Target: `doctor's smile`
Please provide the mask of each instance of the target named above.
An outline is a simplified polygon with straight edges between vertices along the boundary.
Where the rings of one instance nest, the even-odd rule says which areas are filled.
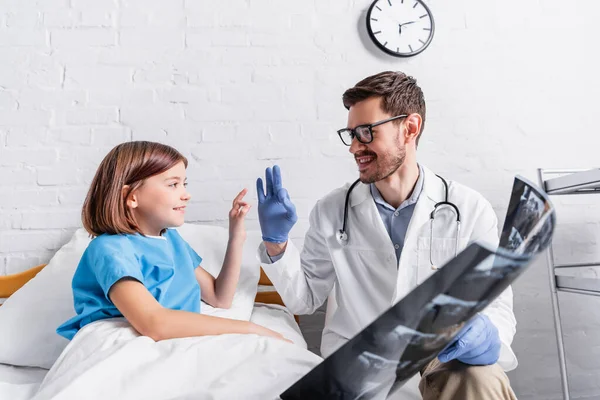
[[[366,170],[368,167],[376,161],[376,155],[372,154],[368,154],[364,152],[359,155],[355,155],[355,159],[357,163],[360,172],[361,171]]]

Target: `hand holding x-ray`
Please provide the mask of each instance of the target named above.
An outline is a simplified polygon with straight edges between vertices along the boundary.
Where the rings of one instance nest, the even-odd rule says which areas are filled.
[[[501,343],[498,330],[486,315],[482,314],[477,314],[463,329],[454,339],[455,340],[438,355],[439,361],[445,363],[455,359],[465,364],[474,365],[491,365],[498,361],[501,347]]]

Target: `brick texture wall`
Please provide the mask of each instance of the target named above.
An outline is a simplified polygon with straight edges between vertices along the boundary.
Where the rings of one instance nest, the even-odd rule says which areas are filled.
[[[254,181],[270,165],[278,162],[300,218],[291,236],[301,244],[309,212],[316,200],[357,175],[351,158],[334,133],[347,122],[340,94],[360,79],[381,70],[402,70],[416,77],[425,92],[428,107],[427,126],[419,147],[419,161],[450,179],[458,180],[482,192],[503,218],[513,176],[518,173],[534,180],[536,167],[598,167],[597,109],[600,86],[598,51],[600,3],[590,0],[427,1],[437,22],[433,44],[420,56],[400,60],[381,54],[369,40],[364,21],[369,1],[177,0],[0,0],[0,274],[14,273],[48,260],[80,224],[80,206],[99,161],[114,144],[130,140],[154,140],[174,145],[190,158],[189,185],[193,198],[187,221],[223,225],[232,197],[243,187],[248,187],[255,202]],[[546,267],[541,259],[515,286],[515,308],[519,325],[514,345],[522,366],[510,375],[520,399],[559,399],[560,389]],[[563,296],[563,306],[573,395],[580,398],[600,398],[600,308],[597,299]],[[598,198],[591,196],[560,203],[556,256],[571,259],[600,259]],[[312,346],[316,348],[321,320],[318,316],[303,323]],[[257,228],[256,207],[249,217],[249,228]]]

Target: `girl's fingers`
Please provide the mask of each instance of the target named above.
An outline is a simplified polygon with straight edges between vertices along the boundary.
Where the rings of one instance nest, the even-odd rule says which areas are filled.
[[[251,207],[251,205],[247,205],[240,209],[240,214],[242,214],[244,216],[248,213]]]
[[[243,190],[238,193],[238,194],[234,199],[232,204],[233,204],[235,207],[236,203],[240,202],[247,192],[247,190],[245,187]]]
[[[251,207],[252,206],[246,203],[242,206],[238,207],[234,207],[230,212],[230,217],[233,217],[244,216],[247,214]]]
[[[245,205],[247,206],[243,206],[238,209],[238,216],[245,216],[248,212],[251,207],[250,205]]]
[[[231,212],[236,213],[243,208],[250,207],[250,204],[245,202],[242,202],[234,204],[231,210]]]

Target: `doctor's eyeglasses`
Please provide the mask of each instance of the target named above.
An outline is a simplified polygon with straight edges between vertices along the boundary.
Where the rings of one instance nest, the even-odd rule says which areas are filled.
[[[386,123],[395,120],[402,118],[405,118],[409,115],[400,115],[380,121],[370,124],[366,124],[357,126],[353,129],[347,128],[341,129],[337,131],[338,134],[343,143],[347,146],[351,146],[353,138],[356,138],[360,142],[364,144],[372,143],[373,139],[373,135],[372,128]]]

